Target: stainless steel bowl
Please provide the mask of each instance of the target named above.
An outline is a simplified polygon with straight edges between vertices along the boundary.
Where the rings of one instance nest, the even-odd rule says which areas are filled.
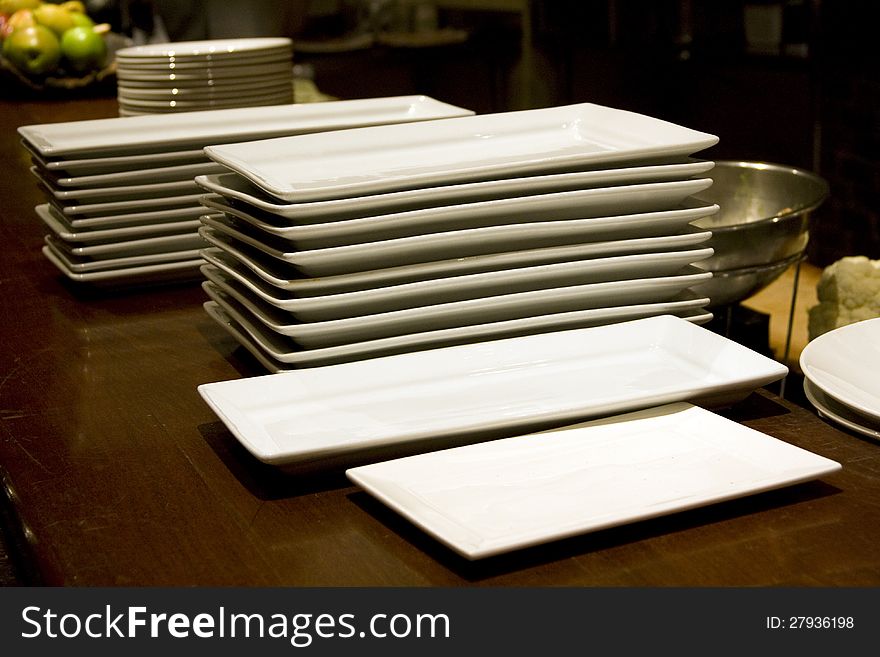
[[[714,272],[713,279],[694,289],[711,299],[710,306],[715,307],[740,302],[764,288],[781,275],[788,266],[801,258],[808,243],[811,213],[823,203],[830,191],[827,182],[816,174],[805,170],[771,163],[738,161],[718,161],[709,175],[713,180],[712,187],[697,195],[699,199],[718,204],[721,210],[715,215],[698,220],[695,225],[713,231],[708,245],[715,249],[714,256],[698,264]]]

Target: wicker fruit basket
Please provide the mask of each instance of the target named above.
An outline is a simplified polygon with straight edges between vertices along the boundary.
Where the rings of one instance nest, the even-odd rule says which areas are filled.
[[[93,71],[81,76],[75,77],[65,75],[63,70],[54,75],[38,78],[25,75],[0,55],[0,67],[3,77],[3,85],[19,86],[20,88],[39,93],[57,91],[62,92],[83,89],[102,82],[107,79],[115,77],[115,61],[100,70]]]
[[[131,40],[123,35],[109,33],[104,36],[108,46],[107,63],[103,68],[82,74],[72,75],[61,69],[49,75],[39,77],[28,75],[17,68],[0,54],[0,98],[23,99],[38,98],[64,98],[98,94],[115,93],[116,83],[116,72],[115,51],[131,45]]]

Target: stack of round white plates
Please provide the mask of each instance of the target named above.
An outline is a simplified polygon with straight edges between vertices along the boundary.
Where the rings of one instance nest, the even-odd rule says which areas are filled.
[[[877,374],[880,369],[880,318],[875,318],[840,327],[818,337],[807,344],[800,357],[800,363],[804,376],[804,388],[806,396],[822,416],[851,430],[871,438],[880,439],[880,378]]]
[[[293,102],[292,43],[290,39],[275,37],[176,42],[129,47],[116,52],[119,109],[122,116],[192,111],[266,105],[288,104]]]

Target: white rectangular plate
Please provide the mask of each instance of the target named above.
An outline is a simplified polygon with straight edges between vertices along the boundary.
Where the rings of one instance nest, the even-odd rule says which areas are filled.
[[[185,207],[119,213],[90,217],[82,217],[65,213],[63,207],[50,200],[49,205],[54,216],[64,216],[64,225],[69,226],[75,231],[86,230],[111,229],[132,226],[157,225],[165,223],[176,223],[188,220],[197,219],[204,214],[204,208],[199,203]]]
[[[36,213],[46,226],[50,228],[56,237],[67,242],[83,245],[122,241],[132,239],[155,237],[162,235],[177,234],[184,232],[196,234],[201,223],[197,217],[180,221],[106,228],[97,228],[79,229],[70,224],[63,215],[52,210],[48,204],[41,204],[34,209]]]
[[[56,175],[68,174],[72,176],[82,176],[125,172],[135,170],[176,166],[210,162],[202,148],[187,150],[122,156],[73,159],[60,158],[48,159],[42,157],[27,140],[20,140],[23,147],[30,152],[35,165]]]
[[[199,249],[190,250],[164,252],[115,258],[92,259],[86,256],[75,256],[60,249],[51,242],[47,242],[43,248],[49,249],[54,257],[62,263],[67,270],[74,274],[82,274],[112,270],[119,270],[131,267],[140,267],[158,264],[196,260],[199,256]]]
[[[337,129],[471,115],[472,111],[446,104],[424,96],[402,96],[396,97],[231,109],[91,120],[23,126],[17,130],[43,157],[69,156],[117,156],[148,153],[164,150],[184,150],[234,140],[253,139]]]
[[[670,210],[680,206],[685,199],[706,189],[713,183],[708,178],[567,191],[457,204],[440,207],[302,225],[278,225],[276,216],[225,202],[222,197],[207,195],[200,201],[212,212],[224,212],[235,224],[252,226],[258,232],[286,240],[292,250],[304,250],[394,239],[489,226],[572,220],[603,216]]]
[[[215,232],[251,246],[284,263],[295,266],[302,275],[313,277],[330,276],[374,269],[379,262],[385,268],[524,249],[533,249],[581,243],[663,235],[679,231],[690,222],[718,211],[718,205],[695,204],[682,209],[570,220],[501,225],[417,235],[373,242],[307,250],[295,250],[287,240],[272,236],[246,225],[234,224],[222,216],[203,216],[205,227],[199,230],[206,238]]]
[[[497,199],[608,186],[637,184],[688,179],[708,173],[715,165],[710,161],[691,161],[678,164],[615,168],[492,180],[419,188],[381,194],[296,203],[283,202],[267,194],[236,172],[196,176],[195,181],[207,190],[249,207],[282,217],[296,224],[355,218],[364,216]]]
[[[65,215],[74,218],[93,218],[114,216],[120,214],[125,214],[197,207],[204,209],[199,202],[200,194],[188,194],[177,196],[161,196],[153,198],[141,198],[130,200],[107,202],[84,203],[58,200],[51,195],[51,191],[47,189],[46,191],[52,197],[48,200]]]
[[[676,315],[696,324],[702,324],[711,321],[713,315],[704,309],[709,300],[687,291],[666,302],[591,309],[461,327],[428,331],[316,349],[302,349],[290,339],[268,329],[243,306],[217,289],[206,289],[211,300],[203,304],[209,315],[259,360],[268,371],[277,372],[308,367],[322,366],[415,351],[510,337],[597,326],[666,314]]]
[[[49,169],[34,165],[42,178],[51,182],[53,186],[63,189],[68,188],[91,188],[110,187],[168,182],[191,181],[197,176],[219,171],[223,166],[210,162],[195,163],[151,168],[136,168],[125,171],[76,176],[60,175]]]
[[[584,284],[533,290],[404,309],[395,311],[310,322],[299,321],[289,313],[258,299],[245,288],[216,271],[204,270],[209,279],[206,285],[215,286],[238,301],[268,328],[291,338],[303,348],[320,348],[434,330],[476,325],[598,308],[668,301],[684,290],[710,279],[712,274],[689,267],[676,274],[649,278]]]
[[[138,201],[151,198],[163,198],[188,194],[199,191],[199,186],[191,179],[168,182],[124,185],[107,187],[95,187],[78,189],[57,187],[53,181],[45,177],[42,172],[35,167],[31,167],[31,171],[38,179],[42,185],[44,190],[60,202],[70,203],[75,202],[106,203],[124,201]]]
[[[200,385],[199,393],[247,449],[264,462],[279,464],[316,459],[362,449],[426,440],[426,448],[442,436],[467,436],[476,441],[483,432],[519,432],[672,402],[700,400],[705,403],[733,400],[786,375],[787,367],[730,340],[679,318],[668,315],[599,327],[540,334],[454,346],[337,365]]]
[[[200,259],[187,258],[183,260],[157,263],[145,265],[120,267],[115,269],[97,270],[83,272],[71,270],[49,245],[44,245],[42,249],[43,255],[68,278],[73,281],[80,283],[109,284],[118,283],[147,283],[171,280],[194,279],[198,276],[199,266],[204,262]]]
[[[79,245],[75,243],[68,243],[50,234],[45,236],[45,241],[52,244],[56,249],[68,254],[73,257],[86,257],[96,259],[116,258],[201,249],[206,244],[196,232],[183,233],[97,244]]]
[[[410,309],[485,297],[584,284],[665,276],[673,274],[712,255],[712,248],[705,248],[659,253],[638,254],[559,262],[550,264],[465,275],[341,293],[301,298],[265,284],[243,264],[215,258],[216,265],[206,265],[205,270],[207,278],[231,281],[244,294],[278,309],[277,315],[285,316],[285,322],[314,322]]]
[[[841,469],[840,464],[686,403],[677,403],[549,432],[499,440],[353,468],[345,473],[353,482],[465,558],[478,559],[547,542],[698,507],[812,480]]]
[[[278,290],[301,298],[367,290],[388,286],[442,279],[448,277],[499,271],[504,269],[551,264],[593,258],[674,251],[698,247],[710,239],[710,232],[689,225],[664,236],[581,243],[545,248],[529,248],[492,254],[464,257],[315,278],[305,278],[290,265],[280,261],[257,249],[213,231],[205,230],[204,235],[214,246],[204,250],[203,255],[207,261],[221,267],[242,264],[260,280]]]
[[[349,130],[344,133],[298,136],[209,146],[205,149],[208,156],[241,174],[272,195],[288,202],[317,200],[484,179],[512,177],[564,169],[607,168],[608,163],[643,163],[648,159],[684,157],[714,145],[719,139],[711,135],[635,113],[589,104],[461,117],[420,124],[371,127]]]

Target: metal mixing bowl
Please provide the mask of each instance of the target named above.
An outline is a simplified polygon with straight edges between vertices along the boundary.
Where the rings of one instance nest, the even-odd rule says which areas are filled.
[[[808,243],[811,212],[820,206],[828,196],[829,188],[826,181],[812,172],[772,163],[737,161],[718,161],[709,175],[713,180],[712,186],[697,195],[699,199],[718,204],[720,208],[718,214],[695,221],[697,226],[711,230],[712,236],[708,244],[715,250],[715,255],[699,264],[715,273],[713,279],[695,288],[697,292],[710,298],[712,307],[736,303],[760,291],[781,275],[789,265],[800,260]]]

